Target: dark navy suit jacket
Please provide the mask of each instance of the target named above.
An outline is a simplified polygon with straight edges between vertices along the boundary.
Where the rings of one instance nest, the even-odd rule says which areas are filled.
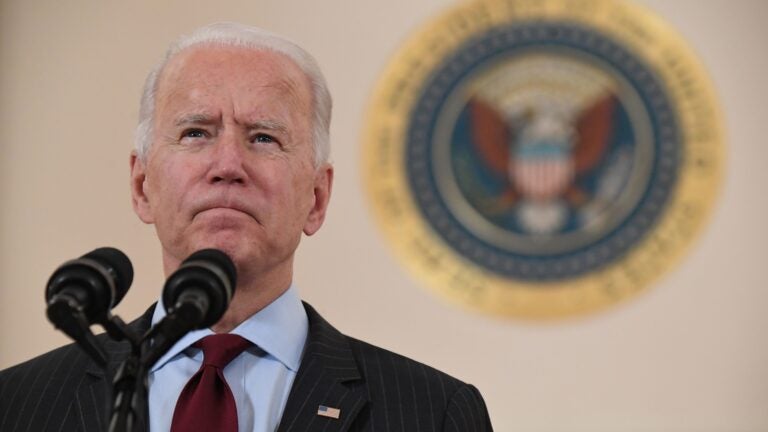
[[[328,323],[310,306],[305,304],[309,322],[309,334],[306,348],[277,432],[338,431],[401,431],[405,432],[434,431],[492,431],[487,409],[477,389],[430,367],[342,334]],[[62,431],[105,432],[108,427],[111,396],[105,372],[101,369],[75,345],[67,345],[0,372],[0,432],[30,431]],[[128,345],[103,338],[110,360],[109,370],[113,370],[131,353]],[[151,310],[131,324],[142,333],[150,326]],[[316,415],[321,405],[341,409],[337,419]]]

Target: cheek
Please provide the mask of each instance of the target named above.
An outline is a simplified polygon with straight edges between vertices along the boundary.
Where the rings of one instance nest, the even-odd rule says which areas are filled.
[[[259,172],[258,177],[254,178],[254,188],[252,197],[258,204],[262,211],[262,217],[266,217],[282,225],[298,223],[299,215],[304,212],[306,205],[306,182],[288,168],[281,169],[264,169]]]
[[[309,170],[297,176],[293,179],[292,186],[292,191],[295,208],[295,211],[300,212],[302,217],[306,216],[314,205],[315,198],[314,191],[313,171]],[[304,224],[304,220],[303,219],[297,222]]]
[[[148,191],[148,196],[156,217],[172,217],[179,208],[178,204],[182,197],[182,193],[185,189],[187,181],[183,175],[186,170],[176,164],[164,163],[160,162],[156,164],[147,181]]]

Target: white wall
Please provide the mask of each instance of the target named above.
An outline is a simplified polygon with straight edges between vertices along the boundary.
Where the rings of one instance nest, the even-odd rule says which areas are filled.
[[[315,54],[325,71],[335,97],[333,141],[337,177],[328,222],[317,236],[304,240],[299,255],[296,280],[303,295],[342,331],[426,362],[477,385],[485,396],[498,431],[768,431],[768,291],[765,284],[766,198],[768,147],[765,139],[768,57],[768,1],[636,0],[660,14],[688,40],[708,68],[720,97],[726,118],[728,153],[726,178],[713,218],[684,261],[652,288],[627,303],[584,318],[541,324],[493,318],[459,309],[434,296],[402,269],[371,220],[361,182],[361,130],[371,88],[396,48],[422,23],[455,3],[447,1],[374,0],[192,1],[4,1],[0,2],[0,234],[0,369],[66,342],[44,319],[43,287],[49,275],[62,261],[104,244],[121,248],[132,258],[137,274],[134,287],[116,311],[127,320],[138,315],[158,296],[162,281],[159,250],[152,228],[142,225],[131,211],[128,184],[128,159],[141,85],[145,74],[175,36],[211,21],[234,20],[259,25],[291,37]]]

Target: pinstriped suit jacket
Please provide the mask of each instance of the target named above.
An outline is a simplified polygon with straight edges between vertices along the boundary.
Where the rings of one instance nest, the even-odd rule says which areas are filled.
[[[430,367],[342,334],[325,321],[311,306],[305,304],[310,326],[307,346],[277,432],[336,431],[401,431],[406,432],[446,431],[467,432],[492,430],[486,407],[477,389]],[[101,432],[107,431],[111,398],[105,373],[74,345],[67,345],[21,364],[0,372],[0,432],[72,431]],[[119,343],[101,337],[110,358],[109,370],[113,370],[131,353],[127,343]],[[340,409],[340,418],[334,419],[317,415],[319,405]],[[151,309],[131,325],[143,333],[150,325]]]

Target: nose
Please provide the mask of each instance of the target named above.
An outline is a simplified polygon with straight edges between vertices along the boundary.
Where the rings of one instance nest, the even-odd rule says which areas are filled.
[[[246,179],[245,162],[245,148],[243,143],[233,134],[224,132],[213,146],[210,155],[210,168],[208,174],[208,181],[213,184],[217,183],[226,184],[245,184]]]

